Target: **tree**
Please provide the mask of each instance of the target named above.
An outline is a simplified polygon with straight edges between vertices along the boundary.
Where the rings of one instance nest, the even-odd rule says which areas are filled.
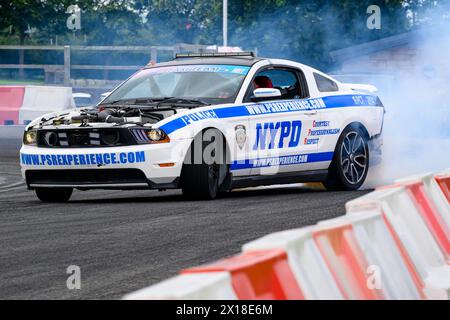
[[[412,27],[416,27],[425,24],[432,24],[441,21],[443,16],[449,16],[450,6],[450,0],[405,0],[404,5],[410,17],[410,22]]]
[[[0,29],[7,29],[11,36],[16,36],[18,39],[20,44],[23,44],[27,34],[28,27],[39,26],[43,25],[45,15],[48,11],[48,6],[43,2],[35,0],[17,0],[15,1],[2,1],[0,4],[1,17],[0,15]]]
[[[380,1],[368,0],[356,1],[348,0],[336,1],[330,0],[304,1],[283,0],[259,2],[253,0],[231,1],[230,15],[234,17],[231,25],[230,44],[248,47],[257,47],[263,55],[291,58],[322,68],[328,68],[332,63],[328,55],[330,51],[368,41],[403,32],[407,30],[407,19],[401,0],[393,1]],[[367,7],[372,4],[380,5],[382,12],[383,26],[381,30],[368,30],[366,26]]]
[[[134,7],[142,14],[145,13],[146,17],[143,33],[145,39],[155,39],[158,43],[166,45],[182,42],[189,43],[216,43],[219,35],[221,35],[220,30],[217,25],[217,15],[221,8],[221,0],[204,1],[186,0],[181,1],[177,0],[152,0],[147,3],[137,2]]]
[[[145,45],[171,45],[182,42],[201,44],[222,44],[222,0],[117,0],[113,1],[95,0],[0,0],[0,41],[11,43],[49,43],[49,39],[58,36],[59,44],[116,45],[132,44]],[[246,49],[258,48],[260,55],[295,59],[325,69],[329,68],[332,63],[329,56],[330,51],[404,32],[423,20],[427,11],[448,5],[449,0],[314,0],[229,0],[229,44],[235,46],[240,46]],[[66,8],[72,4],[77,4],[82,10],[82,30],[74,34],[66,28]],[[382,26],[380,30],[369,30],[366,26],[368,15],[366,11],[368,6],[375,4],[381,8]],[[38,30],[30,38],[26,32],[29,26]]]

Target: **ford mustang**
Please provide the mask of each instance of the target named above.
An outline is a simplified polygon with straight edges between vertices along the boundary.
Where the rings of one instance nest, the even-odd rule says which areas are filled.
[[[315,69],[293,61],[255,57],[253,53],[242,52],[221,54],[179,54],[173,61],[146,66],[120,85],[96,106],[49,114],[32,121],[25,129],[20,158],[23,176],[29,189],[35,190],[39,199],[46,202],[64,202],[70,200],[73,190],[108,189],[182,189],[183,194],[192,198],[215,199],[220,193],[239,188],[263,185],[304,182],[322,182],[328,190],[355,190],[360,188],[366,178],[370,166],[381,160],[382,131],[384,108],[373,86],[342,83]]]

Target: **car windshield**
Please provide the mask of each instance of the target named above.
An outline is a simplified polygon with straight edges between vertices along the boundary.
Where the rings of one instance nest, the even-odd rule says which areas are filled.
[[[208,103],[229,103],[234,102],[243,81],[250,68],[245,66],[229,65],[182,65],[178,66],[159,67],[142,70],[132,77],[110,95],[102,104],[106,104],[121,100],[142,99],[158,100],[170,98],[193,99],[207,102]]]

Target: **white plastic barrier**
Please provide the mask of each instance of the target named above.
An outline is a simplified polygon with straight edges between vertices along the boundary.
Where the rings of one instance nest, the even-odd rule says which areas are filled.
[[[450,205],[441,189],[437,183],[433,174],[429,172],[428,174],[418,175],[400,179],[396,180],[395,182],[400,184],[418,181],[422,181],[427,196],[433,203],[438,211],[440,216],[447,226],[447,228],[450,228]]]
[[[431,298],[450,298],[450,267],[447,262],[413,202],[407,191],[404,187],[398,187],[375,191],[361,198],[348,202],[346,206],[349,217],[359,213],[351,208],[361,205],[361,202],[369,200],[379,201],[380,207],[403,245],[421,278],[425,281],[426,285],[427,296]]]
[[[72,88],[70,87],[37,86],[25,86],[25,92],[22,106],[19,111],[19,124],[25,124],[33,120],[38,117],[51,112],[66,110],[74,108],[75,104],[72,95]]]
[[[405,299],[410,300],[422,299],[426,298],[424,289],[417,277],[417,271],[408,269],[408,257],[403,257],[402,253],[388,227],[383,219],[380,203],[362,201],[347,209],[352,213],[345,218],[352,223],[354,233],[369,265],[379,267],[380,285],[387,299]]]
[[[344,299],[337,286],[320,253],[312,237],[311,228],[303,228],[274,233],[244,245],[243,252],[248,252],[262,250],[280,249],[286,252],[288,256],[288,263],[306,299]]]
[[[164,281],[160,283],[126,295],[123,299],[128,300],[237,300],[236,295],[231,286],[231,275],[227,272],[216,272],[212,273],[183,274]]]
[[[447,179],[443,188],[437,184],[450,173],[448,169],[438,177],[428,174],[398,180],[396,185],[385,187],[347,203],[345,216],[320,222],[314,226],[274,233],[246,244],[241,255],[196,268],[189,269],[182,275],[127,296],[126,299],[225,299],[229,296],[249,299],[245,296],[286,299],[288,295],[276,295],[281,285],[292,284],[302,298],[311,299],[450,299],[450,265],[448,259],[448,247],[442,246],[449,235],[441,230],[445,222],[433,218],[448,215]],[[280,268],[277,259],[281,259],[286,267]],[[260,254],[262,260],[254,260]],[[262,262],[266,263],[265,268],[261,268]],[[278,276],[274,282],[273,273]],[[229,272],[217,272],[225,269]]]

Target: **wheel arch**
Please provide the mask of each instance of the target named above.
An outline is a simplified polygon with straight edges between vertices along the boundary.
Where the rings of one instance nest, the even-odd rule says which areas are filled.
[[[223,140],[223,148],[224,158],[223,156],[224,161],[223,165],[219,169],[218,180],[218,184],[219,192],[227,191],[230,190],[231,184],[231,174],[229,169],[231,162],[230,156],[231,152],[231,147],[225,134],[219,128],[212,126],[208,126],[198,131],[194,136],[185,155],[185,159],[181,169],[180,178],[180,185],[185,193],[184,187],[189,185],[190,181],[192,181],[192,173],[190,173],[192,169],[192,163],[186,162],[187,157],[189,157],[193,160],[196,161],[195,155],[193,149],[198,138],[202,136],[206,131],[211,130],[218,132]],[[195,162],[194,167],[199,163]],[[217,156],[217,151],[214,155]],[[198,151],[197,147],[194,148]],[[203,160],[203,154],[202,156],[202,162]],[[184,183],[188,183],[186,186]]]
[[[201,129],[196,132],[193,137],[187,152],[190,152],[191,147],[193,146],[194,142],[199,136],[203,135],[206,131],[211,130],[215,130],[219,132],[222,136],[224,140],[225,153],[227,158],[226,160],[230,163],[232,159],[231,155],[232,155],[231,149],[232,150],[229,140],[230,137],[227,138],[227,135],[221,129],[216,126],[209,126]],[[185,158],[187,155],[186,153]]]
[[[353,128],[360,129],[364,135],[368,142],[371,138],[370,134],[368,130],[364,124],[358,121],[354,121],[346,125],[342,131],[341,135],[345,130],[349,128]]]

